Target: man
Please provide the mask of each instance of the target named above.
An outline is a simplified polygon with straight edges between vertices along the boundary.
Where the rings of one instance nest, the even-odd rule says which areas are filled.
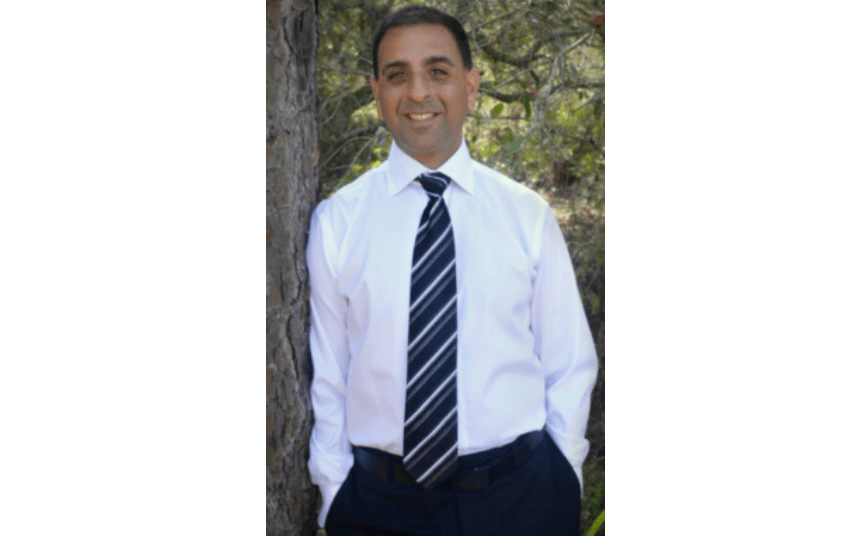
[[[371,82],[378,111],[394,137],[389,159],[320,203],[313,215],[308,246],[311,295],[312,400],[315,412],[309,467],[325,501],[318,520],[330,536],[396,534],[529,535],[578,534],[582,463],[589,447],[584,435],[598,365],[564,240],[549,206],[533,191],[472,160],[461,133],[467,112],[475,108],[480,78],[472,63],[466,34],[456,19],[430,8],[412,5],[385,18],[374,36],[374,77]]]

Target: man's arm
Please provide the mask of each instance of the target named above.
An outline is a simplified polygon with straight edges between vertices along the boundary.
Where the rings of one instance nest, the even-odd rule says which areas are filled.
[[[595,348],[585,315],[565,241],[551,209],[547,207],[537,276],[535,281],[532,305],[532,328],[535,338],[535,352],[540,356],[545,378],[547,421],[547,430],[573,467],[583,487],[582,464],[590,446],[584,436],[589,416],[591,391],[596,381],[598,366]]]
[[[330,505],[353,464],[353,457],[347,435],[345,398],[349,355],[347,332],[347,301],[338,291],[333,262],[338,246],[336,242],[327,208],[324,201],[317,208],[312,216],[307,251],[311,296],[311,315],[310,346],[314,369],[314,376],[311,386],[311,395],[315,421],[311,437],[309,467],[312,481],[319,486],[323,499],[323,503],[318,522],[323,527]]]

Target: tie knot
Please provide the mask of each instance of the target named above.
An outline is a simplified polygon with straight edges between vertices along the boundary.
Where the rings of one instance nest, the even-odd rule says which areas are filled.
[[[441,195],[451,181],[451,178],[444,174],[439,172],[429,172],[420,175],[417,179],[428,193],[437,195]]]

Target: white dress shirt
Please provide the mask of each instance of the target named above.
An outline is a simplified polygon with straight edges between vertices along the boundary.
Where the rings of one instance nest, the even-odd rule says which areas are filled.
[[[597,375],[597,358],[564,239],[548,204],[532,190],[472,160],[464,140],[459,148],[438,170],[453,179],[442,195],[452,218],[456,255],[457,307],[457,381],[459,453],[464,455],[494,448],[545,426],[582,481],[582,463],[590,446],[584,436],[589,414],[590,394]],[[309,467],[312,481],[319,486],[324,500],[318,523],[322,526],[332,502],[353,463],[351,445],[371,447],[402,456],[412,252],[419,220],[429,198],[415,178],[428,169],[392,144],[389,159],[322,201],[312,216],[307,253],[311,292],[310,344],[314,370],[311,391],[315,422],[311,437]]]

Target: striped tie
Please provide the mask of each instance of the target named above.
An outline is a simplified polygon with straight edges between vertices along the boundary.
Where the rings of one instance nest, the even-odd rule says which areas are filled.
[[[407,376],[403,462],[408,472],[425,488],[430,489],[450,476],[457,468],[458,443],[457,418],[457,385],[456,370],[457,352],[456,275],[454,239],[451,219],[442,195],[451,179],[442,173],[428,172],[417,178],[429,195],[429,200],[421,217],[414,248],[411,274],[410,315],[407,356]]]

